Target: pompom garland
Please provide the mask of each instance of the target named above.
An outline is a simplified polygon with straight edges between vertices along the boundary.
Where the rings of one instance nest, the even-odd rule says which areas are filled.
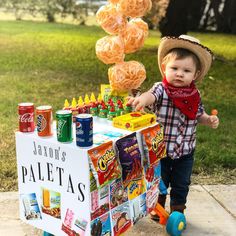
[[[138,88],[146,78],[146,73],[144,65],[136,61],[132,61],[124,62],[125,54],[133,53],[140,49],[144,44],[144,42],[148,35],[148,24],[141,19],[140,17],[144,16],[152,7],[152,0],[108,0],[108,5],[101,7],[96,14],[97,22],[103,29],[106,32],[113,36],[107,36],[98,40],[96,44],[96,56],[105,64],[115,64],[108,69],[108,76],[111,88],[113,91],[120,92],[129,91]]]
[[[144,16],[147,12],[151,10],[152,5],[152,1],[150,0],[120,0],[119,3],[118,7],[119,11],[125,15],[125,16],[134,18],[136,17],[140,17]]]
[[[119,36],[105,36],[97,41],[96,46],[96,54],[99,59],[106,64],[110,64],[122,62],[123,61],[125,56],[124,53],[124,47],[123,42]]]
[[[109,0],[109,2],[113,4],[117,4],[120,0]]]
[[[119,34],[119,32],[121,32],[127,23],[127,19],[126,18],[122,13],[118,11],[115,5],[109,4],[104,6],[103,6],[98,10],[96,14],[96,18],[98,23],[103,29],[107,33],[112,35]]]
[[[145,35],[144,31],[131,21],[132,22],[129,22],[122,33],[122,35],[124,42],[124,52],[128,54],[131,53],[135,52],[141,48],[144,44],[145,39]]]
[[[108,76],[110,84],[112,89],[118,91],[127,91],[131,89],[135,89],[139,87],[146,78],[146,71],[144,65],[136,61],[127,61],[129,62],[125,62],[117,64],[109,68],[108,72]]]
[[[146,38],[148,37],[148,33],[149,27],[148,29],[148,24],[140,18],[136,18],[132,19],[128,22],[131,24],[133,24],[137,26],[138,28],[143,30],[144,36]]]

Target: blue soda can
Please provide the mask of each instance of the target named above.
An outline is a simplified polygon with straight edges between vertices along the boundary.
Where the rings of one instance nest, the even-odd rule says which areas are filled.
[[[92,115],[88,114],[80,114],[76,116],[76,145],[80,147],[89,147],[93,145],[93,119]]]

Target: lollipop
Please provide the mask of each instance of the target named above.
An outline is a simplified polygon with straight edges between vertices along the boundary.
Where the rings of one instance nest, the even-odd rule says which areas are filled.
[[[122,36],[124,41],[125,53],[132,53],[136,51],[141,48],[144,44],[145,38],[145,34],[144,32],[138,25],[131,21],[131,22],[128,23],[122,33]]]
[[[108,33],[113,35],[114,34],[118,34],[123,29],[127,22],[127,20],[125,16],[120,12],[117,10],[115,5],[109,4],[104,6],[103,6],[97,11],[96,16],[97,21],[100,26]]]
[[[129,61],[127,62],[123,62],[115,65],[109,68],[108,73],[109,80],[112,90],[121,91],[127,91],[129,90],[138,88],[146,78],[146,73],[144,65],[136,61]]]
[[[107,36],[98,40],[96,44],[96,54],[99,59],[106,64],[110,64],[122,62],[124,59],[124,46],[122,41],[119,36]]]
[[[130,17],[141,17],[145,15],[149,10],[151,10],[152,5],[152,1],[150,0],[120,0],[119,3],[119,11],[125,15],[125,16]]]

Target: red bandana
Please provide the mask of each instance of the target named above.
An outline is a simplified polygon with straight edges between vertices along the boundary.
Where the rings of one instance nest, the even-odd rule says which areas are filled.
[[[185,115],[190,119],[195,119],[197,113],[200,100],[200,95],[193,82],[191,83],[189,87],[174,87],[167,82],[166,77],[165,79],[164,77],[162,82],[165,90],[168,96],[176,107]]]

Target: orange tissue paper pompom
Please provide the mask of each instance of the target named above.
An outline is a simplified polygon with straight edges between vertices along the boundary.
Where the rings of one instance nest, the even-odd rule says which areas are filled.
[[[116,91],[129,91],[129,90],[138,88],[146,78],[146,71],[144,65],[136,61],[127,61],[129,62],[124,62],[117,64],[113,66],[108,69],[108,76],[111,88]]]
[[[136,24],[134,22],[130,21],[126,26],[121,34],[124,41],[125,53],[132,53],[140,49],[144,44],[147,32],[145,31]]]
[[[140,29],[142,29],[144,34],[145,38],[148,36],[148,32],[149,28],[148,29],[148,24],[140,18],[135,18],[131,20],[130,23],[134,24]]]
[[[110,64],[122,62],[123,61],[125,56],[124,53],[124,47],[123,42],[119,36],[105,36],[97,41],[96,46],[96,54],[99,59],[106,64]]]
[[[151,10],[152,5],[152,1],[150,0],[120,0],[119,3],[119,8],[118,8],[120,12],[122,12],[125,16],[134,18],[135,17],[140,17],[144,16],[147,12]]]
[[[124,28],[127,22],[127,20],[125,16],[120,12],[117,10],[116,6],[112,4],[110,4],[100,7],[96,14],[96,18],[98,23],[103,29],[103,30],[112,35],[117,34]]]
[[[109,2],[113,4],[117,4],[120,0],[109,0]]]

